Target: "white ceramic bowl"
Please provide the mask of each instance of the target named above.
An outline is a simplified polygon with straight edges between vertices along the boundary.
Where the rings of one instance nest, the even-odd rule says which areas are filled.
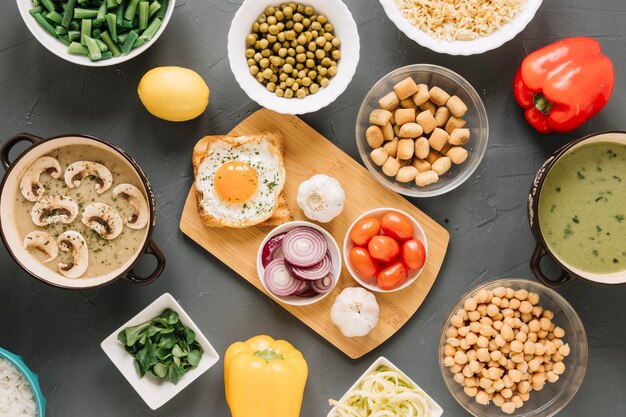
[[[316,224],[305,221],[292,221],[275,227],[265,238],[259,248],[257,255],[257,270],[258,276],[266,292],[273,298],[281,303],[298,306],[303,306],[313,304],[324,298],[331,293],[340,278],[342,263],[339,247],[332,236],[324,229]],[[267,287],[264,278],[265,269],[262,264],[262,252],[268,240],[279,234],[287,232],[298,227],[309,227],[318,231],[323,235],[327,242],[332,261],[331,273],[334,279],[333,286],[327,293],[318,295],[311,297],[287,296],[278,296],[272,293]]]
[[[347,398],[351,391],[353,391],[363,380],[367,376],[382,366],[386,367],[401,374],[404,378],[410,382],[414,388],[421,390],[425,395],[428,401],[430,408],[430,417],[439,417],[443,415],[443,409],[417,384],[397,367],[387,359],[385,357],[381,356],[370,366],[340,400],[340,402]],[[334,417],[336,410],[334,406],[326,417]]]
[[[359,275],[352,266],[349,260],[349,254],[351,249],[355,246],[349,236],[356,223],[362,219],[369,217],[381,220],[386,213],[390,211],[400,213],[409,219],[413,225],[414,231],[414,237],[423,242],[426,253],[426,264],[428,257],[428,242],[424,231],[421,226],[414,217],[401,210],[393,208],[379,208],[365,212],[354,221],[349,227],[343,242],[343,251],[344,261],[351,276],[361,285],[371,291],[385,293],[399,291],[411,285],[419,276],[422,272],[424,268],[417,270],[410,271],[407,277],[401,285],[391,290],[383,290],[376,284],[376,280],[367,280]]]
[[[220,359],[218,354],[198,327],[169,293],[165,293],[138,314],[115,331],[101,343],[101,347],[113,363],[151,409],[155,410],[165,404],[208,370]],[[159,381],[148,374],[140,378],[135,368],[133,357],[127,352],[121,342],[117,341],[117,335],[125,328],[143,323],[159,315],[168,307],[179,314],[181,323],[195,332],[197,340],[204,350],[201,360],[197,367],[190,369],[180,380],[176,385],[168,381]]]
[[[442,39],[436,39],[412,24],[402,16],[400,9],[397,4],[398,0],[379,0],[387,15],[394,24],[411,39],[421,45],[439,53],[444,53],[452,55],[469,55],[480,54],[497,48],[514,38],[517,34],[521,32],[534,17],[543,0],[526,0],[520,10],[511,21],[489,35],[474,40],[460,41],[449,41]]]
[[[161,35],[169,22],[175,6],[176,0],[169,0],[166,12],[161,25],[155,35],[150,41],[139,47],[130,51],[128,55],[123,55],[106,60],[92,62],[88,57],[80,55],[75,55],[67,53],[67,46],[47,32],[35,19],[28,11],[33,7],[32,0],[16,0],[19,11],[24,22],[35,38],[48,50],[59,57],[69,62],[85,66],[96,67],[102,67],[116,65],[129,60],[139,55],[152,46]]]
[[[279,97],[269,91],[250,74],[245,53],[246,48],[245,37],[250,34],[252,25],[267,6],[275,6],[280,4],[280,0],[245,0],[236,14],[232,22],[228,37],[228,55],[231,69],[239,85],[249,97],[260,105],[271,110],[284,114],[302,114],[316,111],[328,105],[334,101],[344,92],[354,76],[359,59],[360,42],[356,24],[349,10],[341,0],[309,0],[302,2],[314,7],[317,13],[323,13],[328,17],[328,21],[334,25],[336,37],[341,40],[341,58],[338,64],[338,71],[336,76],[330,79],[330,84],[325,88],[321,88],[318,93],[309,95],[303,99],[293,98],[289,99]]]

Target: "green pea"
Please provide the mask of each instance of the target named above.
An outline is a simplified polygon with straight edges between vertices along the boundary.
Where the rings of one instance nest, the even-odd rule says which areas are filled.
[[[307,75],[309,78],[313,80],[314,79],[317,77],[317,72],[315,71],[309,71]]]
[[[299,54],[305,53],[305,49],[303,45],[298,45],[295,49],[296,53]]]
[[[291,41],[295,39],[295,31],[291,30],[289,30],[285,32],[285,39],[289,41]]]
[[[293,66],[291,64],[287,63],[283,66],[283,71],[286,73],[291,73],[293,70]]]
[[[251,65],[249,69],[251,75],[256,76],[259,72],[259,68],[255,65]]]
[[[315,52],[315,56],[318,60],[322,60],[325,56],[326,55],[323,49],[317,49]]]
[[[312,41],[313,37],[311,33],[311,32],[306,31],[308,32],[305,32],[304,34],[307,40],[307,43]]]
[[[270,59],[270,62],[272,65],[277,67],[281,65],[281,61],[282,61],[280,57],[276,56],[272,56]]]
[[[310,19],[306,18],[304,18],[302,22],[302,24],[303,24],[305,28],[309,28],[311,24],[311,23]]]
[[[337,48],[339,47],[341,43],[339,39],[337,38],[333,38],[331,42],[331,43],[333,47]]]
[[[296,55],[296,52],[294,48],[289,48],[288,51],[288,55],[292,57]]]
[[[267,19],[267,23],[270,25],[276,25],[277,21],[276,17],[272,15],[270,16],[268,15]]]
[[[328,78],[322,78],[321,82],[320,83],[321,87],[327,87],[329,85],[330,81]]]
[[[306,97],[306,91],[303,89],[299,89],[298,91],[297,89],[296,96],[297,98],[302,99]]]
[[[277,36],[278,41],[282,43],[283,41],[284,43],[286,39],[285,34],[284,32],[280,32]]]
[[[325,38],[321,36],[315,40],[316,45],[320,47],[323,47],[327,42],[326,38]]]
[[[294,65],[296,64],[296,61],[294,57],[290,56],[285,59],[285,62],[293,66]]]
[[[261,14],[257,20],[259,24],[265,23],[267,20],[267,16],[265,14]]]
[[[278,56],[282,58],[286,57],[287,55],[287,49],[285,48],[280,48],[278,51]]]
[[[309,87],[309,90],[312,95],[313,94],[317,93],[319,90],[319,85],[314,83]]]
[[[269,44],[269,41],[266,39],[262,39],[258,41],[260,42],[259,43],[261,48],[264,49],[268,48]]]
[[[327,23],[325,24],[324,25],[324,30],[327,32],[333,32],[334,30],[334,28],[332,24],[331,23]]]
[[[266,40],[270,43],[268,44],[273,44],[277,42],[277,37],[274,35],[268,34],[267,36],[266,34]]]
[[[331,43],[326,43],[323,48],[324,51],[328,52],[333,48]]]
[[[276,10],[274,7],[268,6],[270,7],[266,7],[264,13],[269,16],[274,14]]]
[[[332,58],[335,60],[339,60],[341,58],[341,54],[340,50],[333,50],[331,54]]]
[[[302,83],[305,87],[309,87],[312,83],[312,82],[311,78],[307,77],[303,77],[302,79]]]
[[[259,27],[259,32],[263,33],[267,33],[268,29],[269,29],[269,25],[266,23],[261,23]]]
[[[257,40],[257,36],[253,34],[250,34],[246,36],[246,43],[251,46],[255,44]]]
[[[283,11],[277,10],[275,14],[276,19],[279,21],[280,21],[284,20],[285,16]]]
[[[275,93],[278,97],[283,97],[284,95],[284,90],[281,88],[276,88]]]
[[[309,68],[314,68],[315,66],[315,61],[312,59],[307,59],[305,63],[306,67]]]
[[[256,53],[254,49],[250,48],[248,49],[246,49],[245,54],[247,58],[252,58],[255,54]]]
[[[286,91],[285,89],[284,96],[286,98],[292,98],[294,94],[293,91],[294,90],[288,89]]]
[[[315,54],[312,52],[308,51],[304,54],[306,54],[307,59],[313,59],[315,58]]]
[[[304,69],[304,64],[302,63],[297,63],[295,67],[297,71],[298,70],[299,72],[299,70]]]
[[[302,23],[295,23],[294,25],[294,29],[297,33],[301,33],[304,29],[304,27]]]
[[[327,40],[325,41],[331,42],[334,38],[334,36],[332,34],[328,33],[324,33],[323,37]]]
[[[300,88],[300,86],[298,82],[294,82],[294,83],[291,87],[291,88],[294,92],[299,90]]]
[[[262,73],[260,72],[258,73],[257,73],[255,77],[256,77],[257,81],[262,82],[266,81],[265,80]]]
[[[311,6],[305,6],[304,10],[304,14],[308,16],[310,16],[314,14],[314,8]]]
[[[280,31],[283,31],[285,28],[285,24],[282,22],[278,22],[276,26],[278,27]]]
[[[288,87],[287,86],[285,82],[281,82],[279,85],[280,88],[284,90]]]
[[[318,31],[322,29],[322,25],[317,21],[311,23],[311,29],[315,31]]]
[[[263,70],[263,77],[266,79],[270,79],[273,74],[272,70],[268,68],[267,68]]]
[[[331,59],[327,57],[326,57],[321,60],[321,65],[325,67],[327,67],[331,66]]]
[[[323,76],[327,75],[328,69],[322,66],[318,66],[318,70],[319,76]]]
[[[269,67],[270,63],[269,59],[265,58],[262,58],[259,63],[260,67],[264,69],[268,67]]]
[[[269,81],[275,83],[279,82],[278,81],[278,78],[275,73],[270,77]]]
[[[285,17],[285,18],[290,19],[293,17],[293,11],[292,7],[286,6],[288,7],[283,8],[283,10],[282,11]]]
[[[288,87],[292,87],[294,85],[295,81],[295,79],[294,79],[290,77],[291,78],[288,78],[285,82],[286,86]]]
[[[256,61],[254,59],[250,58],[247,60],[248,66],[251,66],[256,65]]]
[[[303,16],[299,13],[295,13],[293,16],[293,21],[297,23],[297,22],[301,22],[303,20]]]
[[[265,49],[261,51],[261,55],[266,58],[267,58],[271,55],[271,51],[269,49]]]
[[[331,66],[328,70],[328,75],[331,77],[335,76],[337,73],[337,66]]]
[[[294,23],[292,20],[290,20],[285,23],[285,28],[291,30],[289,29],[293,29]]]
[[[281,72],[283,73],[280,73],[279,78],[280,81],[285,81],[288,77],[288,76],[285,72]]]
[[[306,61],[306,59],[307,59],[305,54],[301,53],[296,56],[296,61],[300,63],[302,63]],[[329,64],[330,66],[330,63]]]
[[[276,90],[276,84],[272,82],[269,82],[266,87],[268,91],[273,92]]]
[[[258,32],[259,30],[259,24],[258,22],[254,22],[252,26],[252,31],[254,32]]]
[[[323,25],[327,22],[327,17],[325,15],[321,14],[320,14],[317,19],[318,22]]]
[[[301,46],[302,45],[306,44],[307,40],[305,35],[303,34],[301,34],[298,38],[298,42]]]
[[[278,34],[280,31],[277,25],[273,25],[269,26],[268,32],[272,35],[278,35]]]
[[[262,53],[257,52],[257,54],[256,52],[253,58],[256,62],[258,62],[263,58],[261,54]]]

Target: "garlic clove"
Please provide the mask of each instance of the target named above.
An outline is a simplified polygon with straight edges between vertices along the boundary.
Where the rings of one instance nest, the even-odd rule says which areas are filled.
[[[339,182],[334,178],[321,174],[317,174],[300,184],[297,199],[298,206],[302,209],[307,218],[324,223],[329,222],[340,214],[343,209],[345,198],[345,193]]]

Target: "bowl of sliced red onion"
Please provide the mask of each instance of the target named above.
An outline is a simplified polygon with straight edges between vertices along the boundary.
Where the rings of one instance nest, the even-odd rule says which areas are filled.
[[[306,221],[292,221],[279,226],[272,230],[266,237],[260,246],[257,258],[257,271],[260,280],[267,293],[280,302],[291,305],[309,305],[321,300],[333,290],[340,276],[342,265],[342,261],[339,247],[332,236],[320,226]]]

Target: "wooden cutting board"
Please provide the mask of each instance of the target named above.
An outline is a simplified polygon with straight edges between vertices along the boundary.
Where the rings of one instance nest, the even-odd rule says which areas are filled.
[[[449,233],[438,224],[402,197],[380,185],[366,169],[296,116],[282,115],[262,108],[247,118],[231,131],[231,135],[244,135],[274,130],[282,132],[285,139],[284,157],[287,175],[286,192],[289,205],[295,219],[306,220],[296,201],[298,185],[314,174],[321,173],[337,178],[346,192],[345,206],[341,215],[323,226],[335,239],[341,249],[347,229],[357,216],[368,210],[383,207],[397,208],[412,214],[424,229],[428,240],[429,251],[425,269],[416,281],[404,290],[392,293],[375,293],[381,310],[378,325],[366,337],[352,338],[344,337],[339,330],[330,320],[330,309],[337,295],[346,287],[358,285],[344,265],[338,284],[331,294],[317,303],[307,306],[292,306],[280,303],[287,310],[351,358],[359,358],[379,346],[405,324],[420,306],[434,283],[443,262],[449,240]],[[265,227],[251,227],[243,229],[222,229],[205,227],[198,216],[194,191],[192,186],[183,211],[180,227],[183,232],[260,290],[265,292],[256,272],[256,255],[262,241],[271,228]]]

